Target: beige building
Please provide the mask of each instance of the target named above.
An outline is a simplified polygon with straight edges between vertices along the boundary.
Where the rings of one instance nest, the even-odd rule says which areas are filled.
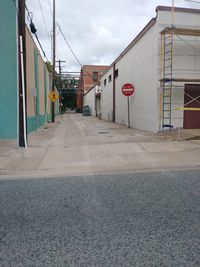
[[[32,132],[45,123],[51,120],[51,102],[48,96],[51,91],[51,75],[48,70],[45,63],[42,58],[40,53],[28,29],[26,27],[26,68],[27,90],[27,126],[28,132]],[[55,109],[57,115],[58,112],[58,104],[59,106],[58,99],[55,104]]]

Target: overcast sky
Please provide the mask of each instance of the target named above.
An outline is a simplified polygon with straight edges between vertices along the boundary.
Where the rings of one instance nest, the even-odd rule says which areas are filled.
[[[81,64],[91,64],[110,65],[113,61],[126,47],[152,18],[156,16],[155,7],[159,5],[172,6],[172,0],[85,0],[75,0],[71,1],[63,0],[56,0],[56,21],[59,23],[66,38]],[[26,4],[28,8],[33,14],[33,21],[37,30],[38,36],[49,60],[51,59],[51,46],[50,37],[52,30],[52,0],[26,0]],[[67,61],[62,65],[65,66],[64,71],[80,71],[80,66],[70,51],[57,27],[56,28],[57,33],[56,42],[56,60],[60,59]],[[200,8],[200,3],[194,3],[183,0],[175,0],[175,6],[183,7]]]

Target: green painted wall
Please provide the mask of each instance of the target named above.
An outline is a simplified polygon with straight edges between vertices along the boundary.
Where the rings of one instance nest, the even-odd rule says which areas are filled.
[[[39,82],[38,67],[38,53],[36,47],[34,50],[34,62],[35,78],[35,86],[37,94],[36,101],[36,116],[39,116],[40,112],[39,107]]]
[[[39,100],[39,82],[38,65],[38,52],[36,48],[34,48],[34,71],[35,81],[35,85],[37,96],[34,100],[36,101],[34,102],[35,108],[35,116],[27,118],[27,129],[28,133],[29,133],[36,130],[44,124],[45,116],[41,116],[40,114],[39,105],[40,98]]]
[[[46,69],[44,66],[44,102],[45,112],[45,116],[47,116],[47,76]]]
[[[37,96],[35,99],[35,116],[29,117],[27,119],[27,127],[28,133],[35,131],[43,125],[44,125],[46,121],[50,121],[52,120],[48,120],[50,115],[45,113],[46,114],[42,115],[40,113],[40,106],[39,87],[39,68],[38,63],[39,65],[38,58],[38,52],[36,48],[34,50],[34,70],[35,82],[35,86],[37,94]],[[44,92],[44,104],[45,110],[46,112],[47,104],[47,72],[45,66],[44,68],[43,74],[44,76]]]
[[[1,0],[0,3],[0,40],[0,96],[0,139],[13,139],[17,138],[17,59],[16,28],[16,9],[13,1]]]
[[[40,127],[45,123],[45,116],[43,115],[39,115],[38,117],[37,115],[37,120],[36,122],[36,118],[35,116],[31,117],[28,117],[27,120],[27,129],[28,133],[30,133],[37,130]]]

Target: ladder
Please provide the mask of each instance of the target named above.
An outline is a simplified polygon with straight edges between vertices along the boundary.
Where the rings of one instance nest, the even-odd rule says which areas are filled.
[[[172,102],[173,76],[172,78],[173,72],[173,68],[172,70],[173,62],[173,28],[169,29],[170,28],[166,28],[166,32],[165,29],[161,34],[161,59],[162,69],[161,73],[162,77],[161,76],[162,98],[162,115],[161,119],[162,123],[162,130],[166,129],[170,129],[173,127],[171,121],[172,123]]]

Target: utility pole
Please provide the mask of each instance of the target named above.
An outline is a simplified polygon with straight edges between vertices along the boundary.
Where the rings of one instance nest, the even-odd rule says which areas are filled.
[[[174,4],[174,0],[172,0],[172,28],[174,25],[174,12],[175,8]]]
[[[59,75],[61,79],[62,70],[62,68],[61,64],[67,62],[65,61],[59,60],[55,62],[59,63]]]
[[[27,147],[27,142],[26,135],[27,131],[26,126],[26,77],[26,44],[25,23],[25,0],[18,0],[18,59],[19,65],[18,63],[19,77],[19,81],[18,102],[18,133],[18,146],[21,147]]]
[[[62,73],[62,69],[61,64],[67,61],[57,60],[59,61],[55,61],[59,64],[59,75],[61,84],[62,86],[61,77]],[[63,88],[59,88],[59,114],[61,114],[61,99],[62,95],[61,94],[61,89]]]
[[[56,39],[55,32],[55,0],[53,0],[53,59],[52,74],[52,92],[56,91],[55,90],[55,37]],[[52,103],[52,122],[55,122],[55,106],[53,100]]]

